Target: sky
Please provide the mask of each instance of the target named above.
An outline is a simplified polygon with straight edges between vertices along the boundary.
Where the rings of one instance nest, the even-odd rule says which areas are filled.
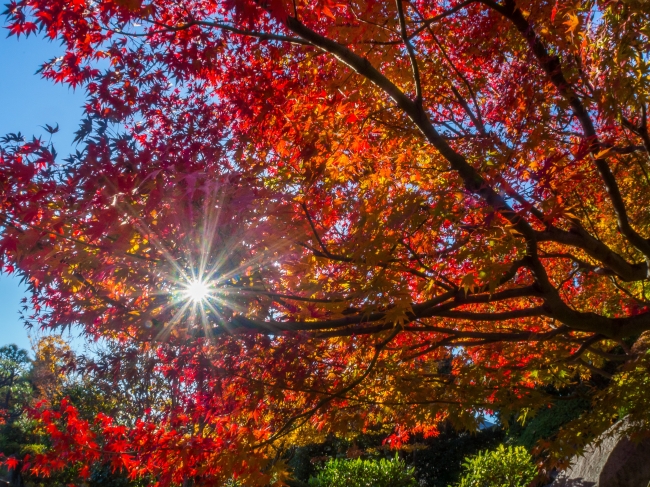
[[[4,34],[0,32],[0,137],[8,133],[20,131],[24,136],[47,135],[41,126],[59,124],[60,132],[54,135],[52,139],[60,158],[64,158],[72,146],[72,141],[82,115],[82,106],[85,98],[82,90],[74,91],[66,86],[56,85],[34,73],[43,62],[61,54],[63,49],[57,44],[34,36],[27,39],[6,38]],[[0,346],[14,343],[23,348],[30,349],[30,344],[27,331],[19,319],[19,311],[22,298],[26,296],[26,287],[20,284],[19,278],[0,273]]]

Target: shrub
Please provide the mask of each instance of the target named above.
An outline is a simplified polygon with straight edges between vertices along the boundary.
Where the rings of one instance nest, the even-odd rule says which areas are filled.
[[[465,473],[457,487],[527,487],[533,480],[537,474],[537,470],[528,451],[523,446],[514,447],[510,446],[506,449],[502,444],[496,450],[481,452],[475,456],[467,459],[463,465]]]
[[[393,460],[333,459],[327,462],[317,476],[309,479],[309,487],[417,487],[413,468],[407,468],[405,463],[396,456]]]

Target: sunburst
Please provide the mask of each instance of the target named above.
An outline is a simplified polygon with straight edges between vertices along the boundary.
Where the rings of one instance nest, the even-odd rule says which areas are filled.
[[[258,228],[251,229],[248,221],[243,220],[236,226],[230,222],[243,211],[239,208],[235,214],[228,207],[229,194],[222,187],[212,191],[206,190],[202,197],[202,210],[188,218],[179,206],[173,213],[181,217],[176,225],[183,240],[171,241],[175,245],[169,246],[169,235],[160,234],[158,226],[151,225],[129,202],[116,199],[116,204],[134,219],[134,224],[140,234],[146,236],[149,243],[157,252],[159,259],[156,263],[154,285],[157,289],[148,291],[149,296],[155,296],[149,315],[156,320],[145,320],[145,327],[150,328],[156,323],[161,324],[157,339],[165,339],[175,330],[209,337],[220,328],[230,333],[229,321],[232,316],[246,314],[249,310],[249,304],[257,295],[262,273],[276,275],[282,250],[287,243],[286,239],[278,239],[270,245],[264,245],[263,250],[255,249],[253,243],[258,237]],[[193,211],[200,207],[191,201]]]
[[[209,283],[201,279],[193,279],[188,283],[183,290],[183,293],[186,299],[190,300],[194,303],[199,304],[209,299],[211,291]]]

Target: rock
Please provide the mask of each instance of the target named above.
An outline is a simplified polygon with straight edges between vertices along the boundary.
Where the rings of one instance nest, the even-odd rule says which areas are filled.
[[[583,456],[572,459],[570,468],[560,474],[551,487],[650,487],[650,437],[636,444],[627,438],[615,433],[615,428],[619,425],[614,425],[602,435],[602,443],[597,447],[588,447]]]

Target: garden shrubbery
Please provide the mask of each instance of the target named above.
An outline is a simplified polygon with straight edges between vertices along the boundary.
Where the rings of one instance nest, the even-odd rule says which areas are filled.
[[[500,445],[496,450],[482,452],[466,460],[463,465],[465,473],[457,487],[527,487],[533,481],[537,474],[537,469],[534,464],[531,456],[525,448],[520,446],[515,447]]]
[[[414,476],[414,468],[406,466],[405,462],[399,459],[397,455],[391,460],[384,459],[376,460],[352,459],[333,459],[328,461],[317,475],[309,480],[308,487],[417,487],[418,484]]]
[[[400,453],[401,457],[407,465],[415,467],[415,478],[425,487],[446,487],[459,481],[464,459],[486,449],[491,450],[505,440],[505,432],[499,428],[491,428],[476,432],[458,432],[443,425],[439,435],[425,439],[416,435]],[[324,443],[302,446],[294,449],[287,461],[297,482],[307,483],[309,478],[316,476],[323,461],[332,458],[346,458],[350,449],[361,450],[363,458],[389,458],[393,455],[383,443],[386,436],[367,434],[357,437],[354,442],[331,436]]]
[[[414,467],[410,467],[396,455],[392,460],[382,458],[378,460],[354,459],[332,459],[325,463],[316,476],[309,478],[308,487],[416,487],[420,485],[416,480]],[[499,445],[496,449],[483,451],[471,457],[466,458],[463,464],[463,475],[456,487],[528,487],[538,474],[530,453],[524,447]]]

